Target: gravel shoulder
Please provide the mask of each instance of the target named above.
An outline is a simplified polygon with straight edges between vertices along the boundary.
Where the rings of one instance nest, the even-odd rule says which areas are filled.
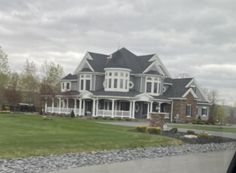
[[[59,171],[59,170],[75,168],[87,166],[106,164],[135,160],[142,159],[155,158],[159,158],[167,156],[175,156],[180,155],[202,153],[220,151],[230,151],[234,152],[236,148],[236,142],[230,142],[228,143],[224,143],[196,144],[186,144],[177,146],[159,147],[138,148],[132,149],[126,149],[106,151],[97,152],[77,153],[71,153],[60,155],[56,155],[36,157],[32,157],[24,158],[20,159],[0,160],[0,172],[3,173],[35,173]]]
[[[228,167],[234,153],[231,151],[222,151],[218,152],[198,153],[167,157],[135,160],[119,163],[108,164],[83,167],[79,168],[75,168],[67,170],[57,171],[57,173],[89,173],[93,172],[100,173],[120,173],[122,169],[122,173],[128,173],[132,172],[139,173],[165,173],[169,172],[180,173],[200,173],[198,172],[205,173],[220,173],[227,172]]]

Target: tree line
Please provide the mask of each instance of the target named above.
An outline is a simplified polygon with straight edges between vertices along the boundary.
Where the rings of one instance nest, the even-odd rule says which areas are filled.
[[[40,65],[37,66],[34,62],[27,59],[24,65],[22,70],[20,72],[16,72],[14,69],[10,69],[8,62],[8,58],[7,54],[3,51],[0,46],[0,110],[4,109],[4,105],[8,105],[15,106],[19,103],[23,103],[32,104],[38,107],[40,106],[40,95],[54,95],[60,91],[60,79],[64,76],[64,71],[62,66],[54,62],[50,62],[46,61]]]

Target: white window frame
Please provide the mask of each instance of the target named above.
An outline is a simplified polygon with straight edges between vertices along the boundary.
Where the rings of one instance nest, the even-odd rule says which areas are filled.
[[[186,115],[187,117],[191,117],[192,115],[192,105],[191,104],[187,104],[186,107]],[[190,106],[190,114],[191,115],[187,114],[187,107]]]
[[[80,80],[79,85],[79,90],[81,91],[85,91],[86,89],[86,80],[90,80],[90,86],[89,90],[92,90],[92,75],[90,74],[80,74],[79,82]],[[82,84],[81,86],[82,81],[81,83],[81,81],[83,80],[83,89],[81,89]]]
[[[69,81],[65,82],[61,82],[61,91],[63,92],[72,90],[71,89],[71,82],[67,82]],[[67,90],[67,84],[69,84],[69,88]]]
[[[146,76],[145,85],[145,93],[148,93],[152,95],[157,95],[157,96],[161,94],[161,81],[160,77],[148,76]],[[147,92],[147,83],[150,82],[151,84],[151,92]],[[157,84],[157,91],[155,94],[154,89],[154,85]]]
[[[202,115],[203,117],[208,116],[208,111],[207,107],[201,107],[201,117]],[[202,110],[205,109],[206,113],[207,114],[202,114],[203,111]]]
[[[106,70],[105,75],[104,90],[107,91],[114,91],[125,92],[129,91],[130,75],[130,71],[126,69],[104,69]],[[116,79],[117,81],[117,85],[116,89],[114,86],[115,82]],[[121,79],[124,82],[122,82],[123,84],[121,88]]]

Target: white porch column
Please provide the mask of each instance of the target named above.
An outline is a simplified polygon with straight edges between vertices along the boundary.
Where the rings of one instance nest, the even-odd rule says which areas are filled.
[[[132,104],[132,117],[134,120],[135,116],[135,101],[133,101]]]
[[[96,116],[98,116],[98,110],[99,106],[98,108],[99,103],[99,99],[97,99],[96,106]]]
[[[79,102],[79,116],[83,115],[82,114],[82,99],[80,97]]]
[[[114,99],[112,99],[112,119],[114,116]]]
[[[170,116],[171,120],[171,124],[173,120],[173,111],[174,101],[172,99],[171,106],[171,118]]]
[[[75,97],[74,102],[74,111],[75,117],[77,114],[76,110],[77,108],[77,99]]]
[[[153,112],[153,102],[154,101],[150,102],[150,111],[148,117],[150,120],[150,112]]]
[[[129,110],[130,118],[132,118],[132,101],[129,102],[130,106],[129,104]]]
[[[45,101],[45,113],[47,113],[47,98]]]
[[[66,108],[69,108],[69,99],[68,98],[66,99],[67,105],[66,103]]]
[[[147,112],[147,120],[149,118],[150,110],[150,103],[148,101]]]
[[[161,110],[161,102],[159,102],[159,109],[158,111],[160,114]]]
[[[82,100],[83,104],[83,115],[85,115],[85,100]]]
[[[95,110],[96,105],[95,107],[96,104],[96,100],[94,99],[93,99],[93,105],[92,116],[95,116],[96,115]]]
[[[59,115],[61,112],[61,98],[59,98]]]
[[[52,113],[54,113],[54,98],[52,98]]]

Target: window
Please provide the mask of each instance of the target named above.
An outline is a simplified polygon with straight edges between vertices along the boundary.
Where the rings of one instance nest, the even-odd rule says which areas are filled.
[[[71,82],[62,82],[61,87],[62,92],[63,91],[67,91],[71,90]]]
[[[91,83],[92,75],[88,74],[84,75],[80,75],[80,90],[91,90]]]
[[[146,80],[146,89],[145,89],[147,93],[150,93],[154,95],[158,95],[160,94],[162,90],[161,89],[161,82],[160,78],[156,77],[147,77]]]
[[[113,68],[114,69],[104,69],[106,70],[110,70],[105,72],[105,82],[106,80],[104,87],[105,85],[105,91],[128,91],[129,89],[129,71],[126,70],[128,69],[121,69],[117,70]]]
[[[203,109],[202,107],[202,111],[201,115],[203,116],[207,116],[207,108],[204,107]]]
[[[152,83],[151,82],[147,82],[147,84],[146,91],[150,93],[152,92]]]
[[[66,85],[66,89],[69,90],[70,88],[70,83],[67,83]]]
[[[187,104],[186,107],[186,116],[192,116],[192,109],[191,104]]]

